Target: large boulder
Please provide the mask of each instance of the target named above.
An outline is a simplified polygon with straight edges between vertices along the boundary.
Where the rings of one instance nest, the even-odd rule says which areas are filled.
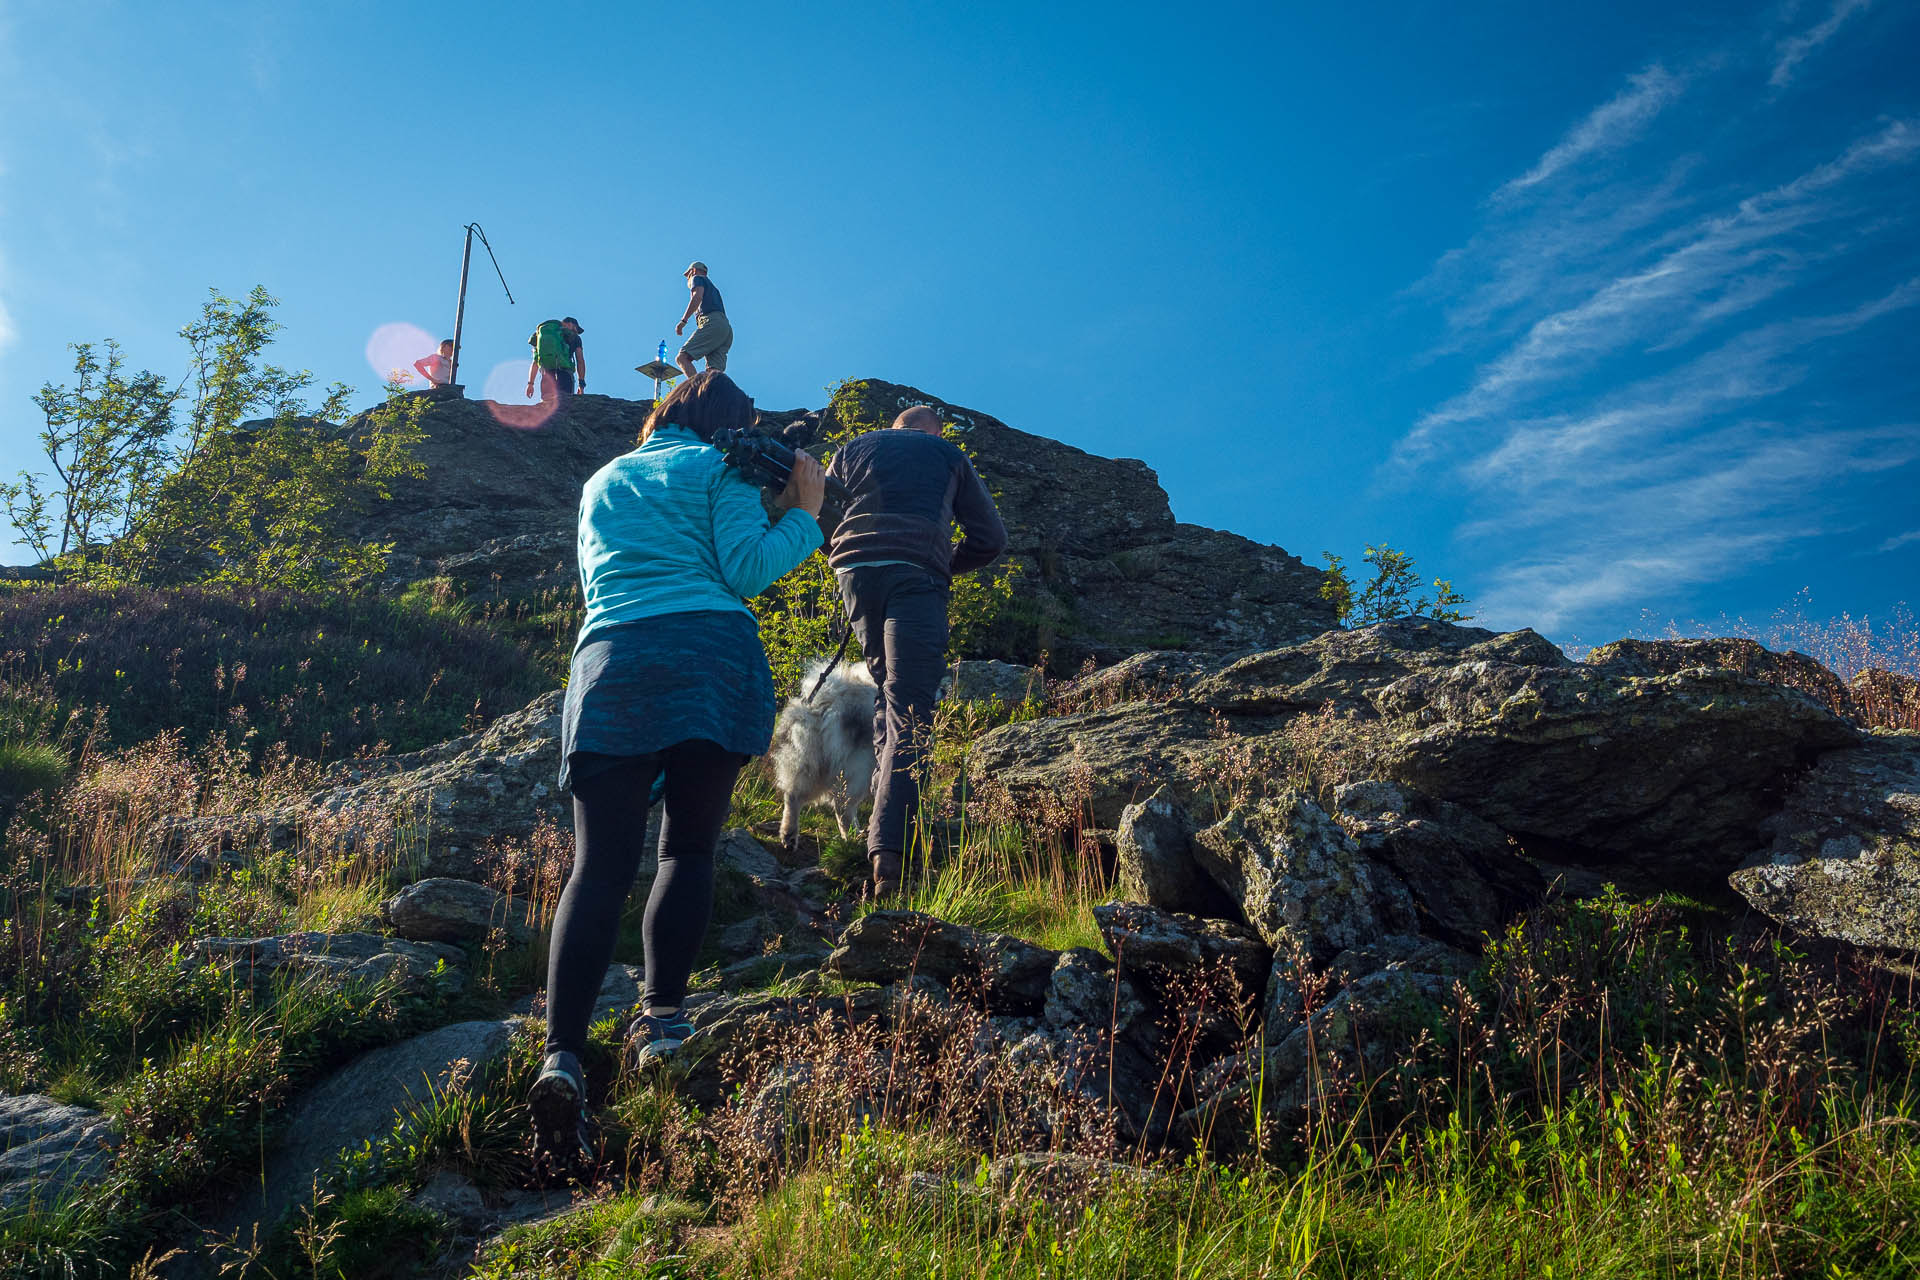
[[[261,1238],[288,1213],[315,1200],[339,1157],[388,1134],[408,1114],[505,1051],[520,1024],[516,1019],[464,1021],[364,1054],[297,1098],[287,1113],[283,1140],[269,1153],[260,1177],[206,1228],[207,1242],[251,1238],[256,1226]]]
[[[356,983],[389,983],[409,994],[425,994],[437,990],[455,994],[466,985],[466,955],[456,947],[434,942],[413,942],[374,934],[305,932],[276,937],[248,938],[204,937],[188,944],[181,957],[182,968],[218,965],[262,983],[286,975],[334,986]]]
[[[974,794],[990,807],[1001,796],[1010,802],[1009,812],[1045,825],[1113,828],[1126,807],[1163,787],[1173,800],[1205,809],[1220,775],[1219,763],[1223,748],[1242,738],[1260,739],[1272,725],[1225,724],[1198,707],[1140,702],[1001,726],[974,742],[968,754],[968,771]]]
[[[1414,672],[1445,670],[1461,662],[1491,660],[1557,669],[1572,665],[1556,647],[1531,631],[1499,633],[1420,618],[1406,618],[1349,631],[1333,630],[1285,648],[1265,650],[1236,658],[1182,652],[1140,655],[1074,681],[1055,697],[1070,713],[1001,727],[975,742],[967,764],[975,797],[1005,794],[1023,814],[1062,826],[1078,820],[1103,829],[1116,826],[1122,810],[1164,785],[1169,798],[1211,821],[1218,796],[1233,788],[1227,775],[1250,766],[1259,771],[1286,749],[1281,736],[1289,719],[1329,705],[1371,719],[1375,713],[1366,695]]]
[[[1236,808],[1218,823],[1195,834],[1193,845],[1199,864],[1240,906],[1243,917],[1273,951],[1285,953],[1297,948],[1316,964],[1381,935],[1412,932],[1416,926],[1413,902],[1405,887],[1390,873],[1366,857],[1343,828],[1314,802],[1296,793],[1288,792]]]
[[[940,698],[951,701],[996,703],[1007,708],[1016,708],[1031,700],[1039,698],[1045,691],[1045,673],[1039,668],[990,659],[957,661],[951,665],[940,686]]]
[[[1156,992],[1165,990],[1168,984],[1218,973],[1229,974],[1242,996],[1251,999],[1263,992],[1272,962],[1272,950],[1251,928],[1226,921],[1167,911],[1139,903],[1117,902],[1094,907],[1094,915],[1108,948],[1123,974],[1138,974],[1142,988]]]
[[[401,882],[433,876],[482,881],[497,876],[498,849],[526,842],[543,823],[564,831],[571,823],[570,811],[557,786],[562,691],[555,690],[492,722],[486,729],[412,753],[344,761],[329,771],[322,786],[305,797],[265,812],[160,819],[142,835],[148,845],[174,852],[191,865],[231,850],[262,847],[283,848],[303,842],[389,864],[391,874]]]
[[[1116,832],[1116,888],[1123,899],[1141,902],[1170,911],[1233,919],[1239,918],[1239,907],[1201,867],[1195,856],[1193,838],[1197,829],[1193,819],[1164,786],[1140,802],[1125,807],[1120,816]]]
[[[563,828],[571,819],[557,784],[562,691],[556,690],[493,722],[484,731],[418,752],[354,765],[338,777],[335,785],[312,796],[297,813],[301,825],[359,837],[376,846],[385,841],[421,852],[404,872],[410,878],[434,876],[481,880],[487,876],[490,848],[501,842],[526,841],[543,820]]]
[[[529,535],[570,534],[576,515],[581,487],[605,462],[632,449],[650,404],[596,395],[577,395],[561,411],[543,416],[539,407],[450,398],[436,399],[422,416],[423,438],[414,452],[425,463],[424,472],[392,483],[392,500],[374,505],[357,519],[356,536],[393,543],[402,560],[388,569],[425,577],[442,571],[440,561]],[[485,584],[492,568],[468,570],[474,585]],[[563,549],[571,572],[571,536]],[[364,419],[356,419],[347,429],[364,430]]]
[[[1165,650],[1137,653],[1106,666],[1098,667],[1055,687],[1049,700],[1067,711],[1093,710],[1133,702],[1188,702],[1190,687],[1223,665],[1220,656],[1181,650]]]
[[[108,1172],[119,1137],[110,1120],[87,1108],[61,1103],[42,1094],[0,1095],[0,1208],[48,1208],[73,1190],[97,1183]]]
[[[1801,691],[1840,715],[1850,714],[1852,698],[1848,687],[1830,670],[1811,657],[1794,651],[1776,652],[1751,639],[1736,637],[1648,640],[1627,638],[1593,649],[1583,660],[1584,664],[1621,676],[1671,675],[1698,668],[1715,668]]]
[[[1545,880],[1534,866],[1518,856],[1506,834],[1460,806],[1432,799],[1397,783],[1376,779],[1341,786],[1336,792],[1336,808],[1359,849],[1394,874],[1411,894],[1422,933],[1456,946],[1478,950],[1487,936],[1497,936],[1513,916],[1539,900],[1546,891]]]
[[[1230,715],[1270,715],[1313,711],[1330,702],[1342,710],[1370,713],[1367,694],[1409,674],[1476,661],[1495,661],[1532,666],[1563,667],[1571,663],[1556,646],[1530,630],[1502,633],[1418,617],[1408,617],[1348,630],[1331,630],[1297,645],[1251,654],[1226,664],[1193,685],[1190,700]]]
[[[1730,876],[1731,884],[1757,908],[1802,934],[1870,947],[1920,951],[1920,732],[1870,736],[1859,748],[1829,754],[1793,788],[1782,811],[1765,824],[1773,842],[1766,853]]]
[[[1759,824],[1777,805],[1792,777],[1822,752],[1855,743],[1858,733],[1805,693],[1712,667],[1656,676],[1619,676],[1594,666],[1562,668],[1475,661],[1407,676],[1373,692],[1372,701],[1394,735],[1381,760],[1381,773],[1439,799],[1457,803],[1514,836],[1529,854],[1635,872],[1653,882],[1703,889],[1719,882],[1758,841]]]
[[[1037,1011],[1045,1000],[1058,953],[1012,936],[989,933],[918,912],[883,909],[857,919],[842,934],[824,966],[827,972],[845,981],[887,984],[923,976],[957,993],[972,991],[993,1012],[1024,1013]]]
[[[382,916],[400,937],[413,941],[455,943],[484,941],[497,932],[518,946],[532,940],[534,933],[528,922],[525,902],[513,900],[490,885],[436,876],[408,885],[382,905]]]

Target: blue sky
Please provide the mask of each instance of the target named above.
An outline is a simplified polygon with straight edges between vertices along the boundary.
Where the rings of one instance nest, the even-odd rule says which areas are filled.
[[[1485,622],[1594,643],[1666,618],[1762,617],[1809,587],[1814,612],[1883,614],[1898,600],[1920,604],[1920,226],[1920,6],[1888,0],[1721,5],[971,6],[708,4],[682,11],[621,5],[147,5],[0,0],[0,475],[35,463],[33,390],[68,373],[67,342],[118,337],[134,365],[179,372],[178,330],[212,284],[232,294],[259,282],[284,300],[280,360],[376,393],[383,325],[450,332],[462,224],[485,225],[519,305],[478,265],[469,300],[464,381],[517,394],[532,323],[565,311],[583,319],[594,391],[641,395],[636,365],[672,330],[690,257],[710,262],[738,332],[732,372],[763,405],[813,405],[844,375],[898,380],[1100,453],[1142,457],[1158,470],[1180,517],[1277,543],[1310,560],[1386,539],[1473,597]]]

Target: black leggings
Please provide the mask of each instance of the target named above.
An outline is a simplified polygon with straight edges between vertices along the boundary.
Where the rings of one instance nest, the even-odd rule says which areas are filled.
[[[679,1006],[712,912],[715,847],[728,813],[732,789],[745,758],[706,740],[688,740],[651,755],[626,757],[573,783],[577,854],[556,913],[549,963],[547,1052],[584,1050],[590,1015],[612,957],[619,921],[642,856],[650,794],[657,775],[665,770],[665,803],[658,868],[644,916],[645,1000],[648,1006]]]

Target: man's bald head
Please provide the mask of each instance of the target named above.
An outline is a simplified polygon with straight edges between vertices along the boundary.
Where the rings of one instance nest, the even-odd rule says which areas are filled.
[[[930,406],[918,405],[904,410],[897,416],[892,425],[896,429],[916,430],[928,434],[937,435],[941,434],[942,426],[939,416]]]

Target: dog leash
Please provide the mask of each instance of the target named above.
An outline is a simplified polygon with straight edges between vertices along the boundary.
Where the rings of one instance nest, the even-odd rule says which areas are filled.
[[[842,608],[838,610],[844,620],[834,643],[827,663],[803,700],[809,705],[828,676],[838,664],[852,630],[851,616]]]

